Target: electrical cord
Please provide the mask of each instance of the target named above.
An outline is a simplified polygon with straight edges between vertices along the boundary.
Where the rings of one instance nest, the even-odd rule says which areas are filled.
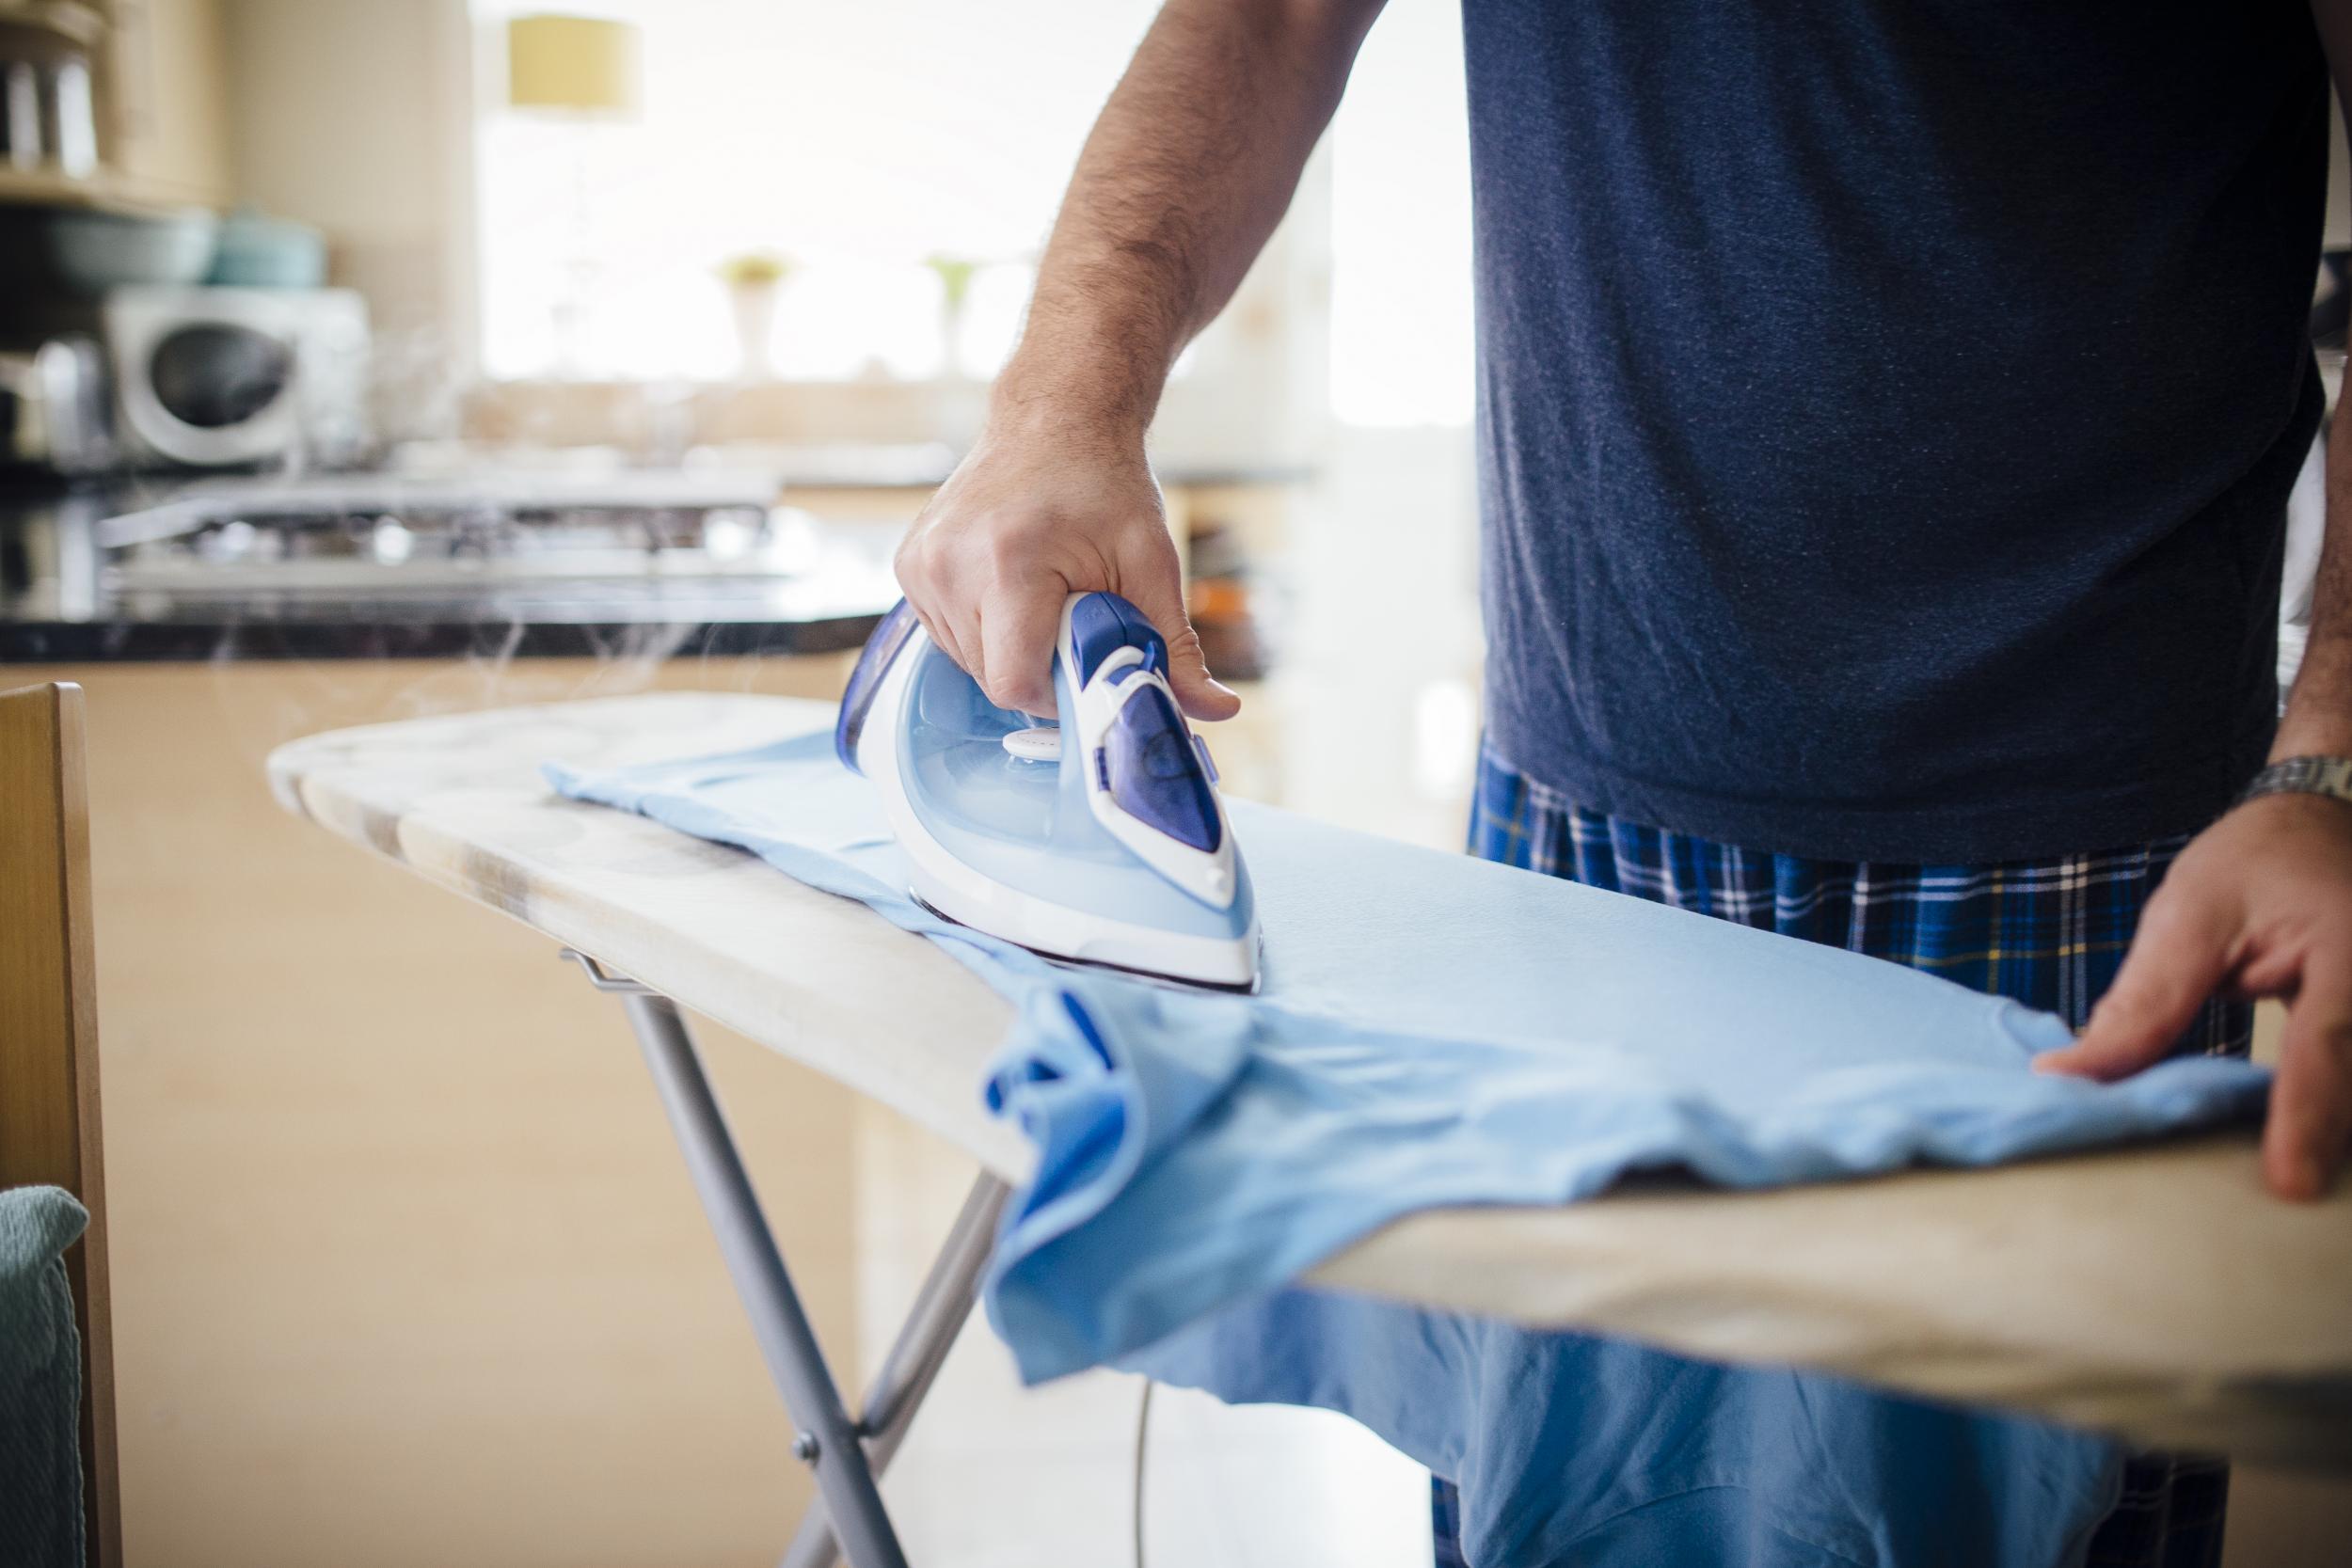
[[[1132,1568],[1145,1568],[1145,1481],[1149,1425],[1154,1385],[1148,1377],[1144,1383],[1137,1414],[1134,1453],[1131,1516],[1133,1525]]]

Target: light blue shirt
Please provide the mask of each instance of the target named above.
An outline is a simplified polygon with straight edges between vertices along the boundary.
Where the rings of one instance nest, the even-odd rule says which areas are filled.
[[[1782,1370],[1736,1372],[1578,1336],[1545,1334],[1283,1289],[1320,1260],[1391,1219],[1427,1206],[1569,1203],[1639,1169],[1679,1166],[1724,1186],[1756,1187],[1883,1172],[1912,1164],[1986,1164],[2259,1115],[2268,1077],[2242,1060],[2184,1058],[2112,1086],[2032,1074],[2029,1057],[2071,1037],[2060,1021],[1895,965],[1506,867],[1372,839],[1243,801],[1231,808],[1265,927],[1264,984],[1254,997],[1206,993],[1063,967],[935,915],[914,900],[872,785],[842,769],[820,734],[743,752],[592,774],[549,767],[556,787],[756,852],[800,881],[858,900],[940,944],[1018,1006],[985,1092],[1038,1146],[1038,1172],[1011,1206],[987,1284],[990,1316],[1031,1382],[1120,1359],[1234,1400],[1310,1403],[1345,1410],[1464,1487],[1473,1562],[1542,1562],[1575,1544],[1579,1562],[1966,1561],[1998,1567],[2059,1562],[2112,1500],[2117,1457],[2108,1444],[2031,1422],[1954,1414]],[[1967,1557],[1903,1555],[1900,1541],[1946,1541]]]

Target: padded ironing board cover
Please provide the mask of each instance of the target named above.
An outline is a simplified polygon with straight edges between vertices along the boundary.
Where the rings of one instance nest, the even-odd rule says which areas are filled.
[[[1862,1175],[1919,1162],[1978,1165],[2259,1116],[2268,1076],[2242,1060],[2178,1059],[2113,1086],[2032,1074],[2029,1057],[2070,1037],[2059,1020],[1891,964],[1499,865],[1377,840],[1241,800],[1230,804],[1266,932],[1259,995],[1212,994],[1060,965],[935,915],[914,899],[874,786],[841,768],[820,732],[744,752],[603,771],[547,768],[557,789],[755,852],[801,882],[859,901],[941,946],[1017,1006],[984,1092],[1036,1145],[1037,1171],[1010,1207],[985,1288],[989,1315],[1029,1381],[1119,1362],[1240,1401],[1315,1403],[1348,1411],[1463,1488],[1471,1562],[1543,1562],[1573,1541],[1581,1561],[1613,1562],[1672,1545],[1680,1562],[1922,1561],[2039,1564],[2061,1560],[2108,1504],[2118,1465],[2109,1445],[2028,1421],[1949,1413],[1807,1375],[1710,1368],[1659,1353],[1282,1288],[1327,1257],[1400,1214],[1432,1206],[1568,1203],[1638,1169],[1678,1165],[1724,1186],[1755,1187]],[[1772,1503],[1776,1470],[1803,1483]],[[1968,1527],[1936,1505],[1964,1497]],[[1594,1529],[1633,1532],[1621,1551]]]

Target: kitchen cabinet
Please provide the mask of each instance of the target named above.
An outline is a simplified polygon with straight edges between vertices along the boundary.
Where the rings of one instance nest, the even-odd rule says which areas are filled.
[[[100,167],[86,177],[67,176],[52,166],[24,169],[0,167],[0,200],[61,205],[227,205],[233,193],[224,0],[0,0],[0,26],[39,28],[87,55],[92,66]]]
[[[362,857],[277,806],[261,764],[278,742],[320,729],[433,712],[690,685],[831,697],[846,676],[847,655],[777,659],[368,661],[0,667],[0,687],[74,679],[87,690],[91,828],[127,1561],[244,1565],[717,1563],[772,1559],[808,1498],[806,1475],[619,1011],[528,930]],[[702,1031],[710,1065],[835,1364],[856,1366],[852,1099],[839,1087],[716,1028]]]
[[[111,187],[118,196],[146,202],[225,206],[232,196],[224,0],[108,0],[109,25],[103,50],[102,148]]]

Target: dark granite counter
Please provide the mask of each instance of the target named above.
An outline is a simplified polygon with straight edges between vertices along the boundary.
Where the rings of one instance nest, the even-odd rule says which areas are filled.
[[[429,608],[374,604],[352,607],[346,614],[270,615],[214,606],[179,608],[164,615],[111,614],[82,620],[0,617],[0,664],[577,657],[779,656],[836,652],[857,648],[880,618],[881,610],[839,610],[795,619],[789,612],[747,619],[724,606],[580,606],[574,620],[549,619],[533,610],[500,618],[497,607],[486,603]]]

